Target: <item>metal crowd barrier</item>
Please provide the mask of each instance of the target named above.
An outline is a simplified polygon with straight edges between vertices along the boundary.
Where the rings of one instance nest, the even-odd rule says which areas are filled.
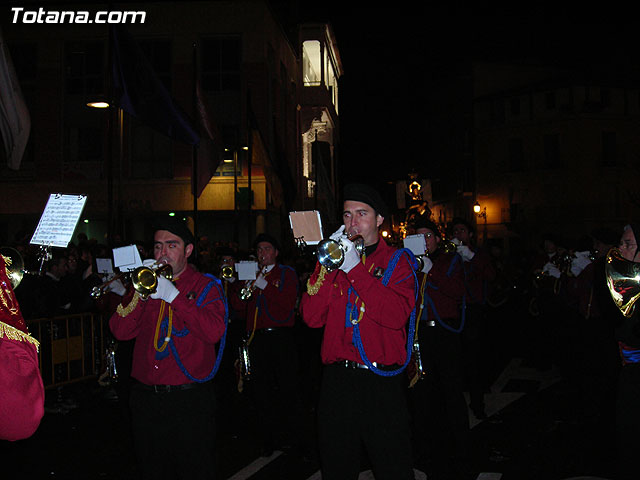
[[[91,378],[97,378],[105,367],[104,351],[110,337],[108,319],[99,313],[88,312],[48,318],[33,319],[27,321],[31,335],[40,342],[39,357],[40,370],[45,388],[49,389]]]

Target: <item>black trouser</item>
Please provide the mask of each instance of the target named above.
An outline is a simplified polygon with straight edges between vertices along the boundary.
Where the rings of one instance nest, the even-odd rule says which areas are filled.
[[[447,330],[438,323],[434,326],[428,326],[427,322],[421,322],[419,328],[420,349],[426,374],[423,380],[419,381],[410,391],[414,432],[414,447],[416,451],[416,459],[420,461],[431,461],[447,463],[450,458],[454,458],[462,462],[468,460],[469,452],[469,425],[468,410],[463,392],[464,388],[461,343],[460,334]],[[459,320],[443,320],[450,326],[458,328]]]
[[[298,366],[297,351],[293,328],[281,327],[268,331],[256,330],[249,348],[251,367],[251,379],[246,384],[257,411],[257,419],[264,448],[275,448],[287,445],[301,444],[301,407],[300,402],[301,394],[298,390]]]
[[[136,383],[132,386],[130,397],[134,443],[137,458],[143,479],[148,480],[178,479],[191,480],[210,480],[215,478],[215,423],[214,419],[215,401],[212,385],[208,382],[192,389],[172,391],[167,393],[156,393]]]
[[[616,435],[618,451],[617,460],[617,475],[616,480],[634,480],[638,478],[638,455],[637,440],[640,429],[640,364],[624,365],[620,370],[618,388],[618,394],[616,408]]]
[[[486,385],[485,350],[484,352],[485,340],[485,309],[484,305],[478,304],[467,304],[466,308],[464,329],[461,333],[462,349],[463,347],[464,370],[466,374],[467,385],[470,397],[470,404],[474,412],[484,410],[484,390]]]
[[[357,479],[360,471],[360,454],[362,444],[368,454],[376,480],[404,480],[413,479],[409,419],[405,392],[406,378],[404,373],[389,377],[380,376],[368,370],[347,368],[341,365],[324,365],[318,412],[318,425],[322,480],[344,480]]]

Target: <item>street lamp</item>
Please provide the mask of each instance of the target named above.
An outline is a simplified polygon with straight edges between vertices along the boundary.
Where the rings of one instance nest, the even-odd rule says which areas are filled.
[[[481,206],[477,200],[473,206],[473,210],[475,214],[479,217],[483,218],[484,221],[483,226],[483,245],[485,245],[487,236],[487,220],[486,205],[485,207],[481,207]]]

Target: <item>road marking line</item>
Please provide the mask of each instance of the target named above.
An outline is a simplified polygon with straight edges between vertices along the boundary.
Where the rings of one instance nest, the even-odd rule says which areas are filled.
[[[275,451],[272,455],[268,457],[260,457],[255,460],[250,464],[232,476],[227,480],[245,480],[249,478],[256,473],[261,469],[274,460],[284,452],[281,451]]]

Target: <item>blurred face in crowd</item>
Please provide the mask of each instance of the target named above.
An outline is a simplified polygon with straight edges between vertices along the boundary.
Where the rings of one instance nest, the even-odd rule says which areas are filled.
[[[373,245],[378,242],[378,227],[383,223],[384,219],[381,215],[377,214],[371,206],[362,202],[347,200],[343,206],[343,222],[345,226],[345,232],[350,238],[358,234],[362,236],[364,240],[365,246]]]
[[[431,253],[435,252],[440,242],[440,237],[434,232],[428,228],[419,228],[415,230],[417,234],[423,234],[425,238],[426,244],[427,253]]]
[[[551,254],[555,254],[557,251],[557,247],[555,243],[553,241],[549,240],[545,240],[544,243],[544,249],[545,253],[551,255]]]
[[[256,252],[258,260],[259,267],[262,268],[266,266],[272,265],[276,263],[276,259],[278,254],[278,250],[269,242],[264,241],[258,243],[256,248]]]
[[[453,237],[457,238],[464,245],[470,245],[471,241],[471,234],[468,229],[466,225],[462,224],[457,224],[453,226],[452,233]]]
[[[636,238],[632,229],[630,228],[626,228],[622,235],[619,246],[619,248],[624,258],[630,261],[637,261],[637,243]]]
[[[61,278],[65,276],[68,272],[68,261],[66,257],[58,259],[54,264],[51,269],[51,273],[57,277],[57,278]]]
[[[188,258],[191,254],[193,250],[193,244],[184,245],[184,241],[178,236],[166,230],[157,230],[154,236],[154,257],[157,263],[169,264],[172,267],[174,276],[178,276],[186,269],[188,262]]]
[[[220,261],[222,266],[227,266],[234,267],[235,265],[235,260],[233,256],[226,255],[222,255],[224,256],[221,256]]]

